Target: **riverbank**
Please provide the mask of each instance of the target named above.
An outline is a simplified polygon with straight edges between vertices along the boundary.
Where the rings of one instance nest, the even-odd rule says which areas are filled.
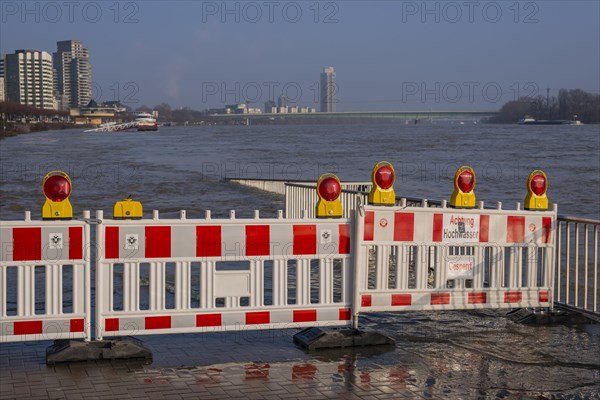
[[[29,124],[5,122],[0,122],[0,140],[6,138],[22,134],[52,130],[56,130],[77,129],[88,128],[88,125],[76,125],[72,123],[55,122],[49,123],[39,123]]]

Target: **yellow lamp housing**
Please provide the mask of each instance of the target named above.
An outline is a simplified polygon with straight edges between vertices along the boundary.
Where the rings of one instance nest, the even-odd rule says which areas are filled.
[[[476,197],[474,193],[474,189],[476,185],[476,176],[474,170],[469,166],[462,166],[456,170],[454,178],[454,190],[451,197],[450,206],[456,208],[474,208],[476,205]]]
[[[524,203],[524,209],[529,210],[548,210],[548,199],[546,194],[548,185],[548,180],[546,174],[540,170],[534,170],[529,175],[527,183],[527,189],[528,191]]]
[[[42,185],[43,193],[46,198],[46,200],[42,210],[42,218],[45,220],[53,220],[72,219],[73,213],[72,207],[68,199],[69,196],[72,190],[72,182],[69,175],[62,171],[56,170],[48,173],[44,177]]]
[[[340,200],[341,190],[341,183],[338,177],[334,174],[330,173],[325,173],[319,179],[316,188],[319,199],[316,208],[316,218],[337,218],[342,217],[343,213],[342,205]]]
[[[114,205],[113,214],[113,219],[142,219],[143,215],[143,208],[141,202],[133,200],[129,197],[121,201],[117,201]]]
[[[394,206],[395,204],[396,197],[393,185],[395,181],[395,171],[393,165],[386,161],[382,161],[375,164],[372,173],[372,187],[368,197],[368,203],[372,205],[385,205]]]

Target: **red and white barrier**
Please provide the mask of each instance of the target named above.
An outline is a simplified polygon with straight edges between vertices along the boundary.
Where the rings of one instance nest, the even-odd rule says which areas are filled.
[[[553,235],[556,222],[556,210],[544,212],[471,209],[451,209],[443,208],[366,206],[357,211],[355,259],[357,264],[354,286],[354,316],[361,312],[450,309],[540,307],[551,307],[553,303],[554,255]]]
[[[178,220],[160,220],[156,212],[153,220],[106,220],[99,211],[96,218],[103,221],[97,227],[96,323],[97,327],[96,338],[107,336],[282,328],[331,325],[342,326],[350,324],[352,291],[351,224],[349,219],[321,220],[290,220],[281,218],[271,219],[236,219],[233,212],[230,219],[211,219],[209,212],[203,220],[186,220],[184,214]],[[140,272],[143,265],[149,270],[149,306],[147,310],[140,309],[141,281]],[[115,283],[115,271],[117,267],[123,269],[122,306],[116,307],[115,290],[121,290]],[[272,270],[271,304],[266,305],[265,264],[270,263]],[[289,270],[292,264],[294,269],[295,290],[293,303],[288,301]],[[174,291],[174,304],[167,308],[165,292]],[[190,297],[198,291],[198,306],[193,308]],[[334,263],[342,269],[336,283],[334,276]],[[341,296],[334,296],[334,288],[341,285]],[[173,265],[173,276],[168,276],[167,264]],[[234,269],[219,269],[221,263],[226,263]],[[192,276],[193,263],[198,268],[197,277]],[[192,284],[195,279],[200,282],[196,288]],[[311,273],[318,265],[318,274]],[[241,262],[241,269],[234,263]],[[318,281],[318,297],[315,291]]]
[[[90,226],[84,221],[31,221],[28,213],[25,220],[12,222],[0,221],[0,342],[85,338],[91,340],[90,267]],[[84,218],[89,218],[89,212],[84,212]]]

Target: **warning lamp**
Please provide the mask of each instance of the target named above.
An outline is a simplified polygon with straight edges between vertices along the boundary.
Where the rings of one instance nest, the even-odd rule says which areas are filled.
[[[342,216],[342,207],[340,199],[341,191],[341,184],[339,178],[334,174],[328,173],[322,175],[319,179],[317,185],[317,192],[319,200],[316,206],[316,214],[317,218],[336,218]]]
[[[527,210],[548,210],[548,199],[546,194],[548,185],[547,175],[542,170],[534,170],[529,176],[527,184],[527,188],[528,192],[524,202],[524,208]]]
[[[451,197],[450,206],[457,208],[474,208],[476,204],[476,197],[474,193],[474,189],[476,184],[476,176],[474,170],[468,166],[462,166],[456,171],[454,179],[454,190]]]
[[[384,161],[380,161],[374,167],[372,173],[372,187],[368,197],[369,204],[376,205],[395,205],[395,192],[393,187],[395,180],[395,170],[391,163]]]
[[[130,195],[129,197],[121,201],[117,201],[114,205],[113,214],[113,219],[142,219],[143,215],[143,208],[141,202],[132,200]]]
[[[72,219],[72,207],[68,199],[69,196],[72,190],[72,183],[70,177],[63,171],[55,170],[57,171],[52,171],[45,175],[42,186],[44,195],[47,198],[42,210],[42,217],[47,220],[56,219]]]

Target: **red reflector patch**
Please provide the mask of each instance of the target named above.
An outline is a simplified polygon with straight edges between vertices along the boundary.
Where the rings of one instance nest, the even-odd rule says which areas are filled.
[[[36,261],[42,259],[41,232],[41,228],[13,228],[13,261]]]
[[[316,246],[317,242],[316,235],[316,225],[293,225],[293,255],[312,255],[316,254]]]
[[[171,327],[171,317],[169,316],[159,316],[155,317],[146,317],[145,320],[145,329],[149,330],[154,329],[170,329]]]
[[[74,333],[79,332],[83,332],[84,330],[85,319],[73,319],[71,320],[70,321],[70,332]]]
[[[339,224],[339,254],[350,254],[351,249],[350,246],[351,245],[350,240],[350,228],[348,224]]]
[[[372,299],[371,295],[362,295],[361,300],[361,306],[366,307],[368,307],[372,305]]]
[[[522,301],[522,292],[506,292],[504,295],[504,302],[507,303],[517,303]]]
[[[474,293],[468,293],[468,303],[471,304],[485,304],[487,301],[487,294],[484,292],[478,292]]]
[[[171,257],[171,226],[145,226],[145,254],[146,258],[167,258]]]
[[[489,242],[489,215],[481,215],[480,218],[480,231],[479,240],[481,243],[485,243]]]
[[[267,225],[260,225],[256,226],[248,225],[246,228],[246,256],[268,256],[270,253],[270,227]]]
[[[23,321],[14,323],[14,335],[42,334],[43,332],[43,323],[40,319],[40,321]]]
[[[539,295],[539,302],[545,303],[549,302],[549,295],[548,291],[544,291],[546,292],[540,292]]]
[[[433,225],[433,238],[432,238],[434,242],[441,242],[442,240],[443,224],[443,214],[434,214]]]
[[[317,320],[317,311],[315,310],[294,310],[293,313],[293,322],[312,322]]]
[[[69,260],[79,260],[83,259],[83,242],[82,235],[83,227],[69,227]]]
[[[525,217],[517,216],[508,216],[507,219],[507,240],[506,238],[507,243],[520,243],[524,242],[525,222]]]
[[[114,331],[118,331],[119,329],[119,320],[120,319],[116,318],[105,319],[105,331],[109,332]]]
[[[450,302],[450,293],[434,293],[432,294],[431,295],[431,305],[442,305],[449,304]]]
[[[394,224],[394,241],[413,241],[414,225],[414,213],[395,213]]]
[[[551,243],[552,222],[552,218],[550,217],[543,217],[542,220],[542,229],[543,227],[542,236],[542,242],[545,243]]]
[[[221,314],[198,314],[200,315],[196,315],[196,326],[198,327],[202,327],[221,326],[222,324],[222,318]]]
[[[246,324],[266,324],[270,323],[270,312],[266,311],[268,312],[247,312],[246,315]]]
[[[412,301],[411,296],[410,294],[392,294],[391,305],[394,306],[407,306],[411,305]]]
[[[105,227],[105,258],[110,259],[119,259],[119,227]]]
[[[339,310],[339,320],[350,320],[351,318],[351,310],[348,308],[343,308]]]
[[[196,257],[221,257],[221,226],[196,226]]]
[[[365,213],[364,232],[364,241],[373,241],[374,235],[374,213],[373,211],[369,211]]]

